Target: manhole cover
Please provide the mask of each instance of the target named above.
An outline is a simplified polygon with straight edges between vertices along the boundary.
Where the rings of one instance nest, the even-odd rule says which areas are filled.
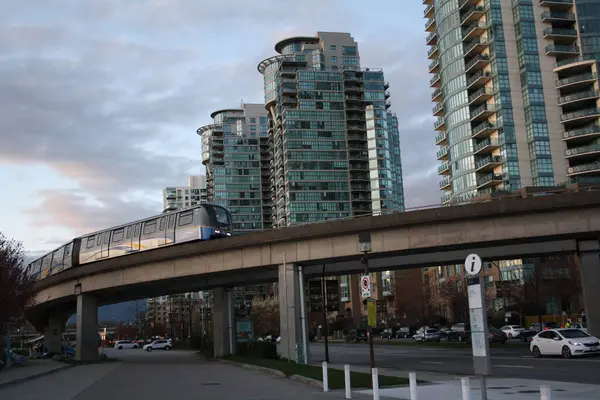
[[[537,394],[541,392],[538,390],[521,390],[517,393],[530,394]]]
[[[494,386],[488,388],[492,389],[503,390],[511,389],[511,387]]]
[[[210,382],[206,383],[203,383],[200,385],[205,386],[216,386],[221,385],[220,383]]]

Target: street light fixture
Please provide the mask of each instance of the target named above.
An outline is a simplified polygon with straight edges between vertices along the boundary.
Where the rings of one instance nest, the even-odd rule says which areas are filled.
[[[372,251],[371,238],[370,232],[359,232],[359,251],[363,253],[362,261],[365,267],[365,275],[369,275],[368,253]],[[368,338],[369,342],[370,364],[371,369],[375,368],[372,327],[368,323]],[[368,301],[370,299],[365,299]]]

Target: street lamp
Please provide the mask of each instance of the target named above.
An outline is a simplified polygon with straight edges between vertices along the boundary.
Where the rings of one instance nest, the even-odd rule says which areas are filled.
[[[359,232],[359,249],[361,253],[363,253],[362,261],[365,267],[365,275],[368,276],[370,272],[369,273],[368,253],[372,251],[371,238],[370,232]],[[372,328],[368,322],[368,333],[370,360],[370,366],[372,370],[375,366],[374,356],[373,341],[373,335]],[[366,300],[369,301],[369,299]]]

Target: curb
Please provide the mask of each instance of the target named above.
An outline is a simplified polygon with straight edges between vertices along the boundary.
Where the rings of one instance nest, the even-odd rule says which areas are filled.
[[[0,382],[0,389],[8,386],[20,383],[26,381],[49,375],[62,370],[69,368],[75,367],[75,365],[64,365],[51,370],[42,372],[24,377],[15,379],[7,382]]]
[[[217,359],[221,362],[240,367],[267,373],[273,375],[282,377],[286,377],[286,375],[281,371],[264,367],[254,365],[250,364],[245,364],[227,360]]]
[[[323,383],[320,381],[310,378],[299,375],[294,375],[290,376],[290,379],[304,383],[318,388],[323,389]]]

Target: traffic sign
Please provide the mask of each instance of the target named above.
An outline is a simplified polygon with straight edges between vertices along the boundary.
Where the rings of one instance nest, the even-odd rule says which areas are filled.
[[[466,273],[473,276],[479,274],[482,268],[482,261],[480,257],[476,254],[470,254],[466,257],[464,265]]]
[[[362,298],[367,298],[371,297],[372,293],[371,292],[371,284],[370,275],[362,275],[361,278],[360,287],[361,285]]]

